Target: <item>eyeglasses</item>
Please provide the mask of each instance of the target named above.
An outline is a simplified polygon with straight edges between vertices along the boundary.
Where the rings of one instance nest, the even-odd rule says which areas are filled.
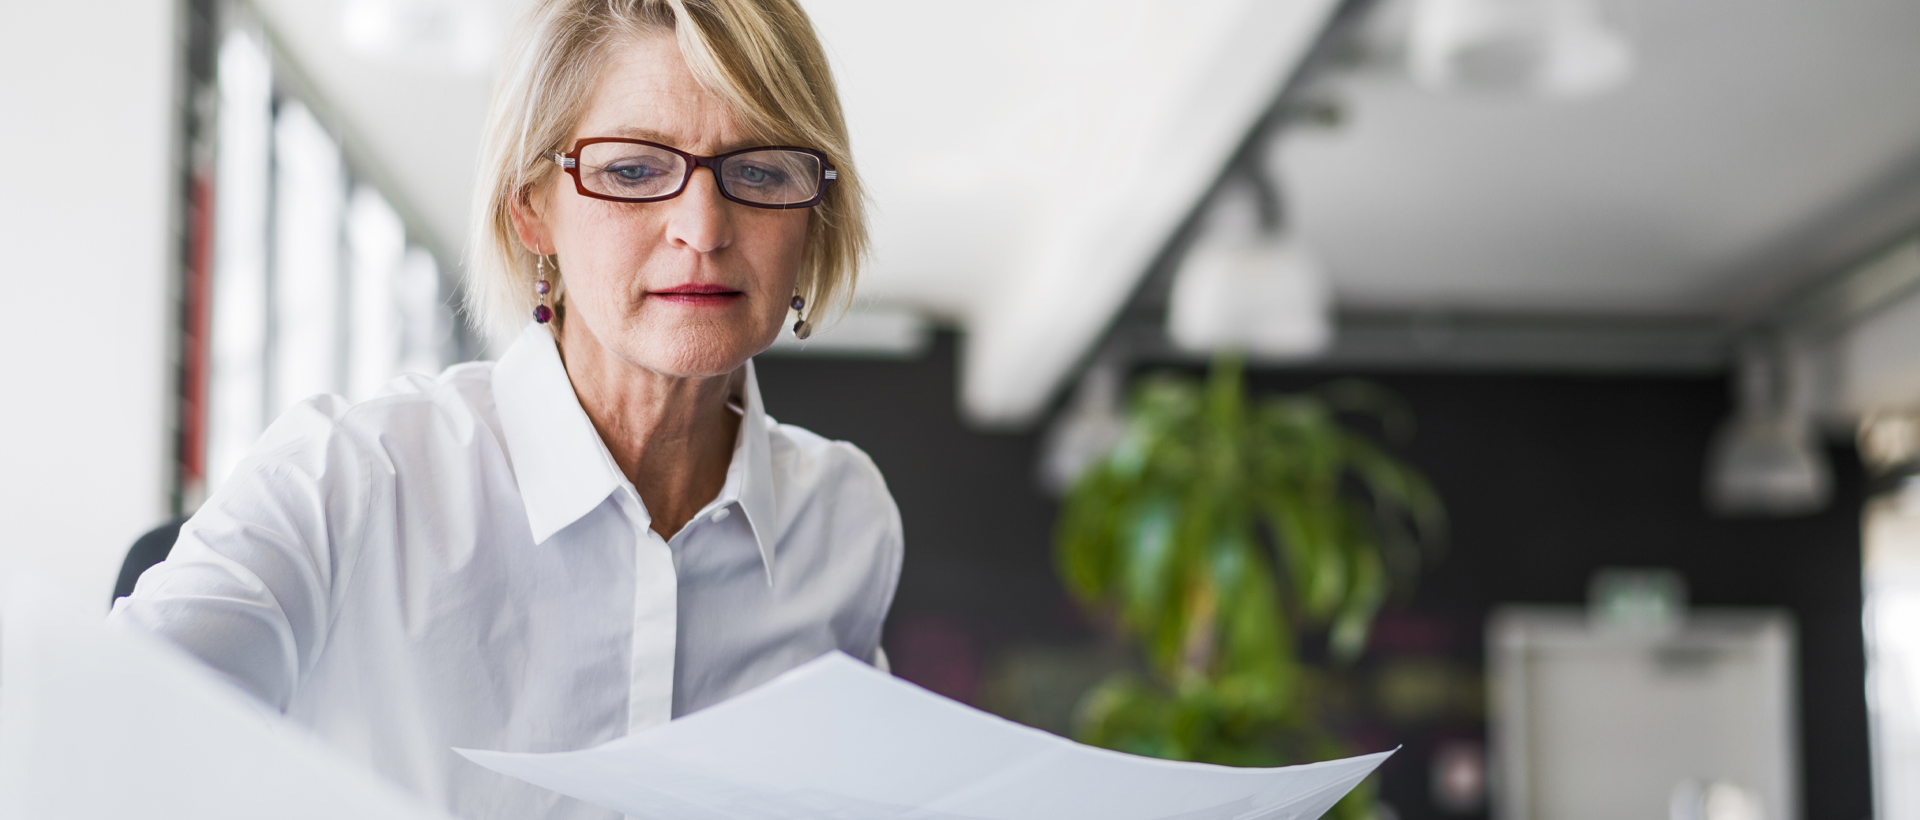
[[[697,167],[707,167],[718,183],[721,194],[731,201],[758,208],[786,209],[810,207],[819,203],[838,174],[822,152],[805,148],[778,146],[750,148],[713,157],[697,156],[665,145],[639,140],[605,137],[576,140],[572,152],[549,155],[574,178],[578,194],[617,202],[655,202],[673,198],[683,193]]]

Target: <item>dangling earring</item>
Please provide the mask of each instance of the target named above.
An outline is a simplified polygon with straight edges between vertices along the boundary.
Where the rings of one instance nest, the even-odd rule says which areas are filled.
[[[792,329],[796,338],[802,341],[810,337],[811,327],[805,318],[803,313],[795,324]],[[790,307],[797,313],[801,313],[806,305],[804,298],[796,292],[790,303]]]
[[[534,287],[539,302],[534,309],[533,318],[538,323],[544,324],[549,323],[552,318],[553,312],[546,302],[548,296],[551,291],[551,286],[546,273],[547,263],[545,255],[539,255],[537,272],[538,278]]]

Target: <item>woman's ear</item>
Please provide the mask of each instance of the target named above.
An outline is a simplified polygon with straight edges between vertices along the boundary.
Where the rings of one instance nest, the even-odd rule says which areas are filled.
[[[555,253],[548,229],[539,213],[534,209],[532,201],[537,194],[538,186],[530,184],[509,197],[508,206],[510,216],[517,235],[523,245],[536,254],[545,255]]]

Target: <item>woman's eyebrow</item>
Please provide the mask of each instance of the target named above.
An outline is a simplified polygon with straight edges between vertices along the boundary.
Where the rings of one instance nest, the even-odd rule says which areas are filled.
[[[647,128],[628,126],[620,126],[613,129],[610,135],[617,137],[643,140],[665,144],[673,145],[674,141],[663,133]]]
[[[636,126],[617,126],[611,130],[610,136],[654,142],[686,150],[678,139],[653,129]],[[716,148],[715,155],[721,154],[741,148],[750,146],[749,142],[736,141]]]

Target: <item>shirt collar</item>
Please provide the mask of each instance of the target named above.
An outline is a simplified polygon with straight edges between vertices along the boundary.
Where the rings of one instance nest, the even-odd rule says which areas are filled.
[[[631,487],[580,404],[550,331],[539,323],[530,323],[515,343],[494,366],[492,380],[494,400],[505,443],[536,545],[591,511],[621,486]],[[770,422],[764,411],[752,361],[746,363],[744,414],[719,504],[738,503],[747,518],[771,585],[778,520],[768,429]],[[642,504],[638,515],[649,516]]]

